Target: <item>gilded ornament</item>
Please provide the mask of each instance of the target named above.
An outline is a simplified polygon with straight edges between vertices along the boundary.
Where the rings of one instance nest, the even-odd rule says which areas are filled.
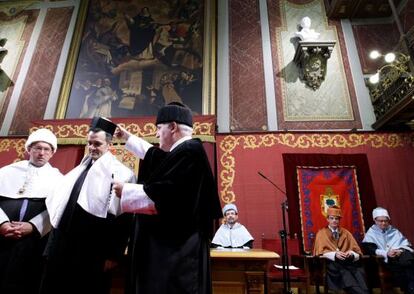
[[[24,159],[25,148],[24,145],[26,141],[26,139],[2,139],[0,142],[0,153],[3,152],[7,152],[13,149],[15,150],[17,154],[17,158],[13,161],[16,162]]]

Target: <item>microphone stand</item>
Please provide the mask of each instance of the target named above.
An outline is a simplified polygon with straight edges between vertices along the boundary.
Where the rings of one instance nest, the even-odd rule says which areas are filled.
[[[283,283],[284,288],[283,293],[289,294],[293,293],[290,286],[289,259],[287,241],[287,235],[285,215],[285,211],[287,211],[288,207],[287,199],[281,203],[282,215],[283,228],[279,232],[280,237],[282,241],[282,261]],[[278,190],[283,193],[286,198],[286,193],[282,190],[274,183],[268,178],[259,171],[258,170],[258,174],[274,186]]]

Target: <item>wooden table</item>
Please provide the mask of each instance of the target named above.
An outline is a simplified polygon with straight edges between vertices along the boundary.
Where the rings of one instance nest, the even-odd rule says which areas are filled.
[[[265,293],[265,276],[267,265],[269,260],[279,258],[278,254],[274,252],[261,249],[252,249],[248,250],[238,249],[210,249],[211,259],[213,290],[213,294],[243,294],[248,293],[261,294]]]

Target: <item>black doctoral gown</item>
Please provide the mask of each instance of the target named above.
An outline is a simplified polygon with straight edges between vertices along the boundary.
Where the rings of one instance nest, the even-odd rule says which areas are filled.
[[[154,201],[158,215],[135,215],[136,225],[129,249],[132,264],[129,277],[130,283],[126,293],[133,294],[183,294],[188,293],[207,294],[211,293],[210,263],[209,252],[209,239],[212,235],[213,221],[221,217],[221,211],[217,188],[208,160],[201,141],[197,139],[191,139],[180,144],[172,152],[165,152],[158,148],[153,147],[148,150],[140,168],[139,183],[143,183],[146,194]]]
[[[42,263],[42,253],[47,240],[47,235],[42,238],[39,233],[36,231],[18,240],[7,239],[0,235],[0,293],[25,294],[33,294],[38,292],[40,282]],[[0,207],[8,217],[10,221],[19,221],[20,210],[24,199],[28,199],[28,204],[26,212],[22,221],[27,222],[37,215],[46,210],[45,202],[45,198],[28,198],[14,199],[0,196]]]
[[[65,230],[57,228],[52,229],[49,240],[46,247],[45,254],[47,261],[43,274],[40,293],[45,294],[104,294],[109,293],[110,283],[110,275],[104,272],[104,264],[106,259],[117,260],[121,259],[127,243],[127,236],[129,229],[128,224],[131,218],[125,214],[118,217],[108,214],[107,218],[99,218],[87,212],[77,203],[75,209],[71,222]]]

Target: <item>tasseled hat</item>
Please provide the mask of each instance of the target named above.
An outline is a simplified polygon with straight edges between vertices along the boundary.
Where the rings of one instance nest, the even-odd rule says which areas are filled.
[[[116,129],[117,125],[115,124],[111,121],[104,117],[94,117],[91,122],[90,127],[92,129],[100,129],[113,136],[114,133]]]
[[[227,204],[223,207],[222,211],[224,216],[225,214],[228,210],[234,210],[236,213],[237,215],[238,211],[238,210],[235,204],[231,203]]]
[[[327,215],[329,216],[333,216],[342,217],[341,213],[341,209],[339,207],[335,206],[332,206],[327,209]]]
[[[27,140],[25,144],[25,147],[26,151],[30,151],[27,149],[31,146],[30,145],[36,142],[45,142],[52,146],[53,150],[53,152],[56,152],[57,148],[57,140],[56,136],[48,129],[42,128],[31,133]]]
[[[389,214],[387,210],[381,207],[378,207],[373,210],[372,215],[374,220],[378,217],[380,216],[387,217],[389,220],[390,218]]]
[[[163,106],[158,112],[157,118],[156,121],[156,125],[163,123],[174,122],[181,124],[184,124],[190,127],[192,127],[193,123],[191,110],[189,108],[182,104],[177,102],[172,102],[167,105]]]

